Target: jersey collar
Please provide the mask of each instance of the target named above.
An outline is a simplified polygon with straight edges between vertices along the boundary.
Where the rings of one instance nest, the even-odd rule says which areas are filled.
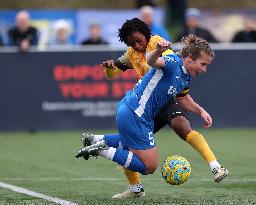
[[[178,52],[175,53],[179,56],[180,60],[180,63],[182,70],[185,75],[188,75],[188,72],[185,67],[184,67],[182,58]]]
[[[189,74],[188,73],[188,72],[184,66],[182,64],[182,70],[185,75]]]

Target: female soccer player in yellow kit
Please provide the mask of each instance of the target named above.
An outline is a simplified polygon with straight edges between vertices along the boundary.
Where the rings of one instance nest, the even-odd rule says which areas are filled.
[[[147,53],[148,53],[155,49],[158,42],[165,40],[159,36],[152,36],[150,30],[146,24],[137,18],[134,18],[125,22],[119,31],[119,35],[120,41],[125,43],[128,47],[127,51],[121,57],[116,60],[109,60],[102,63],[102,65],[105,69],[106,75],[111,78],[128,69],[135,69],[139,80],[151,67],[147,64],[146,57]],[[189,143],[195,149],[196,149],[209,165],[213,173],[213,177],[216,182],[220,182],[224,177],[220,177],[228,174],[227,170],[221,167],[221,165],[217,162],[216,158],[202,135],[192,129],[188,120],[186,111],[178,105],[176,101],[172,101],[159,113],[155,119],[154,134],[167,124],[172,128],[179,137]],[[124,172],[128,180],[129,184],[128,188],[122,193],[114,195],[112,198],[130,198],[144,196],[145,193],[140,181],[139,173],[131,171],[125,168],[124,167]],[[99,140],[104,139],[104,135],[95,135],[87,133],[84,133],[82,139],[84,146],[87,146],[94,143]],[[180,95],[181,98],[188,94],[189,88],[185,88]],[[164,55],[174,52],[170,50],[166,50],[162,55]],[[116,134],[111,134],[113,138]],[[203,126],[207,128],[208,124]]]

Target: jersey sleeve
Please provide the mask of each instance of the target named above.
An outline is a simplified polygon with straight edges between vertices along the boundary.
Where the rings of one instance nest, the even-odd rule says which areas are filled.
[[[155,36],[152,36],[149,42],[148,49],[147,47],[147,52],[150,52],[156,48],[156,46],[157,42],[165,40],[165,39],[157,35],[153,35]],[[173,54],[174,53],[171,47],[170,49],[169,49],[162,53],[162,56],[165,56],[169,54]]]
[[[155,49],[156,47],[157,42],[165,40],[165,39],[157,35],[155,35],[151,37],[149,42],[148,49],[147,48],[148,52],[149,52]]]
[[[133,67],[129,59],[128,51],[126,51],[123,55],[116,60],[115,61],[115,65],[119,70],[126,71],[128,69],[133,69]]]
[[[122,56],[115,60],[114,65],[115,63],[115,67],[113,69],[109,68],[107,68],[105,69],[105,73],[108,78],[112,78],[114,77],[123,71],[126,71],[128,69],[133,69],[132,65],[129,60],[128,53],[128,51],[126,51]]]
[[[164,72],[169,73],[169,74],[174,72],[178,64],[178,63],[172,56],[166,55],[168,56],[162,56],[162,58],[163,58],[165,62],[165,66],[162,68],[161,68]]]
[[[147,48],[147,52],[150,52],[154,50],[155,49],[158,42],[161,41],[165,40],[165,39],[157,35],[153,35],[155,36],[151,36],[148,47]],[[169,64],[171,63],[168,63],[168,57],[169,59],[168,55],[173,54],[174,54],[174,53],[171,48],[163,52],[161,56],[162,56],[164,60],[166,65]],[[162,69],[167,71],[169,69],[161,68]]]

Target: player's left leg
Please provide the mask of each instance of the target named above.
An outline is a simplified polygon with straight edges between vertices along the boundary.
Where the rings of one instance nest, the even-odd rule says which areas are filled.
[[[191,146],[199,152],[199,153],[205,160],[208,164],[213,174],[213,178],[215,182],[219,183],[220,182],[228,176],[229,172],[228,170],[220,165],[211,149],[203,136],[203,135],[196,131],[192,130],[187,135],[186,140]]]
[[[169,125],[175,132],[179,137],[191,145],[204,159],[208,164],[213,174],[213,177],[215,182],[219,182],[225,178],[229,173],[227,169],[223,168],[218,162],[214,154],[210,148],[203,135],[196,131],[192,130],[192,129],[188,120],[187,119],[187,114],[185,110],[180,107],[177,103],[178,102],[173,101],[172,103],[168,105],[165,109],[160,112],[168,114],[165,118],[167,121]]]

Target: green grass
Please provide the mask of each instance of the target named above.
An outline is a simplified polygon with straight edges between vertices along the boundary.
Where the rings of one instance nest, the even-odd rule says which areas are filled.
[[[0,133],[0,181],[32,190],[37,192],[75,202],[79,204],[171,204],[179,205],[184,204],[256,204],[256,157],[255,153],[256,147],[256,129],[213,129],[211,130],[201,130],[216,155],[221,163],[230,170],[230,175],[224,183],[219,184],[213,183],[211,173],[207,165],[196,151],[187,144],[178,138],[174,133],[167,130],[161,131],[156,135],[156,139],[159,149],[159,167],[164,159],[170,154],[178,154],[184,156],[190,161],[192,168],[192,174],[189,180],[184,185],[178,186],[170,186],[164,182],[160,175],[160,167],[154,175],[141,177],[146,193],[146,197],[142,199],[138,199],[115,201],[111,200],[112,195],[121,191],[128,185],[121,169],[112,162],[101,158],[85,161],[74,157],[75,152],[81,147],[80,140],[80,132],[40,132],[32,134],[18,132]],[[6,189],[0,188],[0,204],[22,204],[26,205],[31,204],[55,204],[50,202],[14,192]],[[104,133],[108,131],[96,131],[96,133]]]

